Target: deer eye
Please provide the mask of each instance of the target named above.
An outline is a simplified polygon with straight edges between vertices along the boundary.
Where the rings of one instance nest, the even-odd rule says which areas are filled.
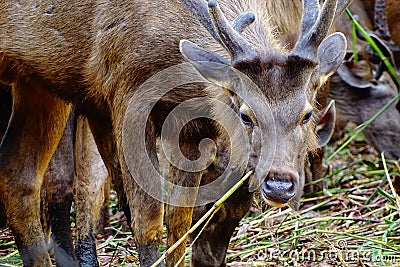
[[[308,112],[303,118],[301,122],[303,125],[310,121],[310,120],[312,116],[313,112],[312,110]]]
[[[253,127],[254,125],[254,124],[252,120],[249,116],[242,112],[240,112],[240,117],[243,123],[248,126]]]

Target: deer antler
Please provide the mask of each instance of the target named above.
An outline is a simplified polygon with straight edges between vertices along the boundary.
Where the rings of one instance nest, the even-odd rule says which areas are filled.
[[[400,48],[393,41],[390,34],[386,12],[386,0],[376,0],[374,7],[374,32],[368,32],[368,34],[374,41],[384,55],[384,56],[388,58],[390,62],[396,70],[396,65],[398,65],[400,61]],[[375,79],[378,80],[382,76],[383,72],[387,70],[387,66],[380,57],[373,55],[372,54],[371,59],[372,63],[378,64],[375,74]],[[365,40],[364,36],[357,30],[357,35],[360,39]]]
[[[322,10],[319,9],[319,0],[302,0],[303,13],[301,27],[301,34],[294,48],[289,55],[290,56],[302,58],[315,62],[317,57],[317,49],[328,33],[331,26],[334,22],[342,13],[352,0],[326,0],[323,5]]]
[[[255,21],[255,16],[253,13],[247,12],[249,13],[245,13],[238,16],[232,24],[232,28],[239,33],[242,33],[244,29]]]
[[[386,12],[386,0],[376,0],[374,7],[374,32],[376,36],[373,34],[369,34],[374,40],[384,54],[389,60],[396,70],[396,66],[399,62],[400,49],[393,41],[390,34]],[[381,59],[376,70],[375,78],[378,80],[383,73],[383,72],[387,70],[387,66]]]
[[[377,36],[386,41],[391,41],[391,36],[389,30],[387,18],[386,13],[386,4],[385,0],[377,0],[375,1],[374,10],[374,32],[375,32]]]
[[[182,3],[191,14],[202,24],[213,37],[215,39],[221,43],[221,41],[210,19],[210,15],[208,11],[208,5],[206,1],[202,0],[181,0]]]
[[[219,6],[215,0],[209,0],[208,5],[210,16],[213,24],[223,45],[231,55],[231,59],[233,64],[244,61],[252,61],[256,57],[256,53],[252,49],[250,45],[239,33],[239,32],[232,27],[227,20],[220,9]],[[247,13],[236,19],[234,25],[240,32],[247,26],[251,24],[254,20],[254,15],[250,13]]]
[[[231,25],[227,20],[220,9],[219,6],[215,0],[209,0],[208,3],[202,0],[180,0],[193,15],[210,33],[229,53],[231,57],[232,64],[243,61],[251,61],[256,57],[256,53],[252,50],[250,44],[239,34],[248,26],[255,21],[255,17],[253,13],[246,13],[239,15]]]

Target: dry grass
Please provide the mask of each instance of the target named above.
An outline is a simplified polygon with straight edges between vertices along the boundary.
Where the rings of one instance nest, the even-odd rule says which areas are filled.
[[[228,266],[400,266],[400,209],[388,181],[381,158],[362,140],[352,142],[350,147],[344,150],[330,162],[333,172],[323,179],[324,191],[304,195],[300,212],[294,212],[289,209],[266,208],[256,199],[252,208],[243,220],[231,240],[227,256]],[[102,266],[137,266],[137,255],[131,234],[127,229],[123,214],[114,211],[109,229],[110,234],[106,236],[99,236],[98,251],[99,260]],[[0,230],[0,266],[21,266],[20,259],[9,231]],[[395,161],[386,161],[388,172],[391,178],[400,179],[400,164]],[[112,200],[112,207],[115,207],[115,200]],[[328,148],[328,154],[334,149]],[[189,263],[189,255],[185,260]]]
[[[253,215],[243,220],[237,234],[233,238],[228,254],[229,266],[391,266],[400,265],[400,227],[399,206],[389,185],[380,157],[371,151],[364,142],[353,142],[351,148],[342,152],[336,161],[331,161],[334,172],[324,179],[324,190],[304,196],[301,210],[297,213],[290,210],[268,209],[261,213],[256,210]],[[400,169],[398,162],[391,161],[387,164],[390,176],[399,178]]]

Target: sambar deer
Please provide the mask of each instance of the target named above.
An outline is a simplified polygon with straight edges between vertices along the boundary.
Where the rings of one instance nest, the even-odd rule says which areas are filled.
[[[193,264],[199,266],[223,266],[230,235],[249,206],[252,194],[247,189],[260,183],[264,197],[272,205],[298,207],[304,183],[304,164],[307,151],[315,148],[318,142],[315,133],[315,96],[318,89],[343,61],[346,39],[341,33],[327,34],[336,17],[342,13],[349,1],[326,0],[321,7],[318,0],[304,0],[300,37],[290,52],[275,39],[273,27],[268,23],[265,1],[207,1],[125,1],[5,1],[0,2],[0,79],[13,85],[13,111],[10,123],[0,148],[0,187],[1,197],[6,206],[7,217],[25,266],[51,266],[39,220],[39,192],[45,170],[62,134],[70,108],[67,102],[73,102],[79,111],[87,117],[101,155],[121,195],[126,194],[125,209],[127,217],[131,218],[141,265],[148,266],[157,260],[163,229],[164,204],[166,200],[167,246],[171,245],[191,226],[193,207],[198,201],[197,191],[206,180],[217,181],[218,177],[202,178],[203,169],[184,168],[201,164],[203,148],[213,139],[218,161],[224,161],[236,147],[244,150],[243,155],[232,153],[232,173],[240,173],[245,169],[255,169],[251,181],[225,203],[217,223],[196,243],[192,258]],[[164,121],[181,123],[187,114],[201,111],[203,116],[185,123],[178,135],[178,151],[184,156],[183,165],[172,166],[168,190],[163,191],[165,181],[155,179],[157,163],[156,143],[164,128],[173,129],[174,125],[163,126]],[[195,72],[202,83],[179,85],[160,97],[154,97],[157,87],[171,81],[185,80],[185,72]],[[187,61],[193,66],[164,77],[151,87],[155,75],[168,68]],[[183,245],[167,258],[167,266],[173,266],[183,254]],[[140,119],[148,105],[155,106],[143,123]],[[280,9],[274,16],[278,20],[291,16]],[[185,109],[169,118],[168,114],[182,104]],[[192,194],[182,194],[179,186],[192,189]],[[204,189],[198,196],[208,198]],[[151,90],[140,91],[144,84]],[[152,164],[142,164],[148,158]],[[221,109],[221,103],[230,109]],[[204,85],[206,79],[213,84]]]
[[[384,63],[369,46],[365,41],[357,39],[357,46],[358,60],[355,60],[350,47],[345,60],[331,79],[329,97],[335,100],[337,110],[336,139],[341,136],[341,132],[349,121],[360,124],[374,116],[382,107],[399,94],[399,88],[395,78],[388,73]],[[364,1],[358,0],[353,2],[349,8],[358,18],[360,24],[367,28],[368,34],[373,38],[384,54],[391,62],[394,67],[400,67],[400,47],[392,41],[388,21],[386,14],[391,14],[400,8],[400,2],[376,0],[374,10],[373,19],[368,12],[368,4]],[[379,152],[385,152],[385,156],[390,159],[398,159],[400,155],[400,106],[394,104],[363,131],[368,142]],[[343,14],[335,26],[350,39],[351,35],[351,21]],[[387,9],[385,1],[390,4]],[[350,46],[351,40],[347,40]],[[400,21],[398,17],[396,22]]]

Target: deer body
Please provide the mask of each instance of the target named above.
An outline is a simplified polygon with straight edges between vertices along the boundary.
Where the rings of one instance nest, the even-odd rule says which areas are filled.
[[[175,122],[185,119],[185,112],[203,111],[209,117],[192,120],[178,133],[180,150],[186,159],[195,162],[201,155],[201,139],[210,138],[216,143],[216,162],[223,161],[227,152],[235,147],[243,148],[244,157],[249,156],[251,161],[242,161],[242,155],[230,155],[237,158],[236,170],[255,169],[251,183],[261,186],[263,194],[269,203],[276,206],[288,205],[297,209],[304,182],[304,164],[306,153],[317,145],[313,122],[316,91],[330,74],[338,67],[344,56],[345,38],[337,33],[325,39],[336,13],[342,12],[347,3],[339,3],[336,11],[336,1],[327,1],[321,11],[317,1],[305,0],[300,39],[289,54],[275,39],[263,1],[221,1],[221,10],[217,3],[200,1],[102,1],[47,1],[18,3],[4,0],[0,5],[0,77],[3,82],[13,83],[14,109],[8,131],[0,148],[0,191],[25,266],[51,266],[42,236],[38,230],[38,193],[44,171],[59,140],[70,108],[62,99],[73,102],[79,111],[87,117],[101,155],[119,191],[120,199],[127,217],[131,219],[142,266],[149,266],[158,258],[158,245],[161,240],[164,209],[162,199],[150,194],[139,183],[150,179],[154,165],[158,165],[156,142],[162,131],[168,114],[174,107],[190,99],[204,100],[188,106],[183,113],[177,115]],[[192,256],[193,264],[201,266],[223,266],[228,243],[235,226],[249,207],[251,196],[246,186],[225,204],[214,228],[202,235],[203,242],[197,242]],[[141,85],[154,74],[182,62],[189,62],[204,79],[215,83],[209,86],[180,86],[157,99],[145,125],[145,144],[136,144],[124,150],[123,140],[139,140],[142,134],[135,124],[126,128],[125,115],[134,119],[140,115],[147,102],[152,103],[152,92],[139,90]],[[171,187],[167,200],[188,205],[166,205],[167,245],[173,244],[190,226],[197,193],[185,196],[175,187]],[[188,171],[172,165],[169,180],[174,185],[197,188],[206,180],[216,180],[219,171],[207,170]],[[235,127],[245,135],[228,134],[212,121],[232,126],[232,116],[226,116],[213,99],[230,106],[237,119]],[[276,145],[270,129],[276,134],[278,147],[272,160],[268,163],[263,156],[268,147]],[[184,252],[184,246],[180,246],[167,260],[167,266],[173,266]],[[36,160],[18,172],[26,154]],[[12,200],[17,191],[24,200],[21,205],[14,205]],[[147,96],[137,102],[129,103],[138,91]],[[148,185],[161,195],[161,184],[152,183]],[[246,88],[246,81],[256,85],[261,91]],[[31,210],[30,216],[20,216],[18,210]],[[251,94],[246,99],[236,94],[236,90]],[[142,167],[140,162],[147,157],[153,163]],[[10,162],[6,157],[11,154],[17,155],[18,160]],[[244,89],[237,84],[235,78],[243,82]],[[231,146],[223,140],[227,137],[231,138]],[[270,107],[270,116],[266,114],[265,105]],[[274,128],[269,120],[273,117],[275,121]],[[236,77],[238,70],[244,75]],[[21,228],[25,222],[28,227]]]

